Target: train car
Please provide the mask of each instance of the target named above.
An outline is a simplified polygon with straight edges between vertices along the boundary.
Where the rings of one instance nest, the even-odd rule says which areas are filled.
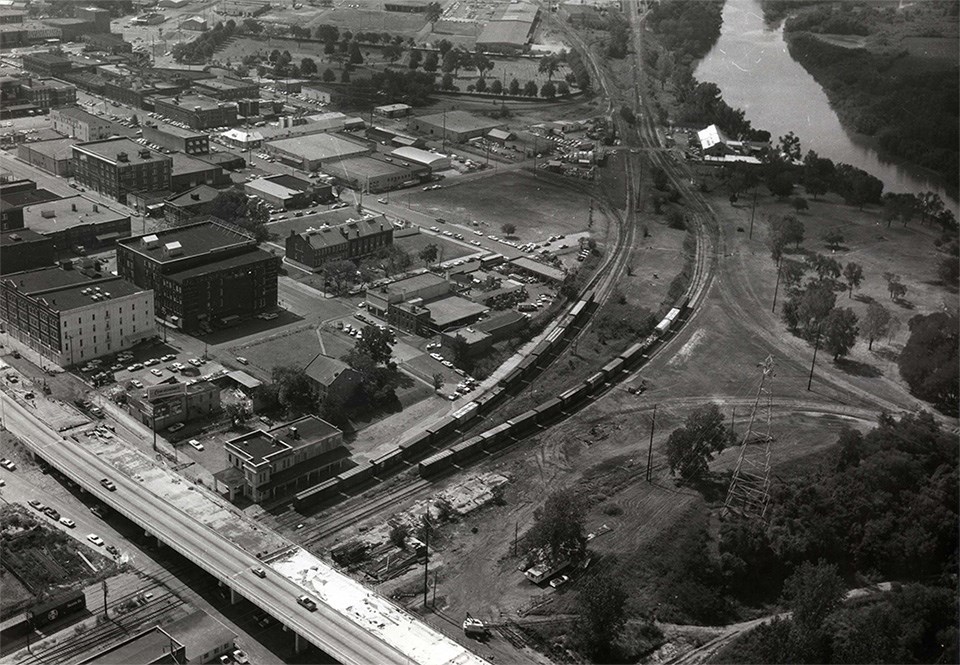
[[[295,495],[295,506],[298,510],[302,507],[306,507],[320,502],[335,495],[339,494],[340,488],[340,480],[336,477],[327,480],[306,490],[299,492]]]
[[[453,454],[451,450],[444,450],[420,462],[419,467],[419,475],[424,478],[436,475],[451,468],[453,464]]]
[[[670,319],[664,318],[659,322],[655,328],[655,331],[658,336],[664,335],[669,329],[672,323]]]
[[[456,419],[451,416],[446,416],[427,428],[431,436],[430,441],[431,445],[437,445],[442,441],[455,432],[458,424]]]
[[[582,299],[576,303],[569,313],[572,322],[575,322],[584,312],[588,304],[588,301]]]
[[[475,436],[451,447],[450,450],[453,454],[452,458],[454,462],[459,462],[469,458],[483,451],[482,445],[484,440],[479,436]]]
[[[502,394],[503,389],[498,386],[484,393],[475,400],[478,406],[477,410],[481,415],[493,408]]]
[[[547,336],[545,341],[550,345],[554,345],[557,341],[561,339],[566,332],[564,326],[558,326]]]
[[[566,391],[559,396],[564,408],[568,408],[585,398],[589,393],[590,387],[585,381]]]
[[[372,477],[375,469],[369,462],[364,462],[344,473],[337,475],[341,489],[346,489],[360,484]]]
[[[621,358],[616,358],[606,365],[600,370],[606,375],[606,381],[610,381],[615,380],[622,370],[625,361]]]
[[[400,443],[398,447],[403,453],[404,459],[410,459],[414,456],[424,451],[429,448],[431,442],[432,436],[429,431],[423,431],[407,441]]]
[[[503,423],[495,427],[480,434],[480,436],[483,440],[484,449],[489,452],[497,449],[509,441],[511,428],[510,423]]]
[[[635,344],[630,347],[619,356],[619,358],[623,359],[625,363],[632,363],[637,361],[643,354],[647,345],[647,341],[645,340]]]
[[[542,424],[550,420],[561,412],[563,404],[560,398],[553,398],[537,406],[534,410],[538,415],[537,423]]]
[[[536,426],[539,415],[535,410],[531,410],[507,421],[510,426],[510,435],[515,437]]]
[[[499,386],[506,389],[509,389],[515,386],[521,377],[521,371],[517,368],[515,368],[506,374],[498,383]]]
[[[86,609],[86,597],[82,590],[62,595],[33,607],[27,613],[33,628],[39,628],[54,622],[63,617],[82,611]]]
[[[531,373],[538,360],[538,356],[534,355],[530,355],[523,359],[517,367],[521,379],[526,379]]]
[[[591,392],[595,390],[604,383],[606,376],[604,372],[600,371],[588,378],[585,382]]]
[[[398,448],[375,459],[372,463],[375,468],[375,473],[379,474],[392,469],[404,465],[405,450]]]
[[[668,313],[665,318],[671,321],[671,323],[676,320],[680,313],[680,308],[672,308]]]
[[[451,417],[455,419],[460,426],[478,416],[478,405],[476,401],[471,401],[453,413]]]

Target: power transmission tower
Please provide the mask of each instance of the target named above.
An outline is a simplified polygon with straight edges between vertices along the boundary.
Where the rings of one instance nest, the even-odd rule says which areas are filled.
[[[763,395],[766,380],[773,375],[774,362],[772,356],[768,356],[760,366],[762,372],[756,396],[742,441],[736,467],[730,484],[722,513],[723,518],[732,515],[750,519],[764,519],[769,499],[771,446],[773,439],[770,431],[771,425],[771,408],[769,390],[767,404],[767,430],[765,434],[756,432],[755,428],[760,401]]]

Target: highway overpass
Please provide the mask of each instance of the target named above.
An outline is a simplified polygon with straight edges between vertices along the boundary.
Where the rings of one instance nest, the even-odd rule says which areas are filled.
[[[345,664],[363,664],[482,665],[485,661],[387,600],[317,559],[311,567],[319,570],[322,589],[298,584],[277,572],[215,531],[153,493],[142,481],[125,476],[80,444],[53,431],[37,419],[30,409],[4,393],[0,393],[4,403],[6,428],[22,439],[33,452],[109,506],[206,571],[232,590],[274,617],[296,635],[297,646],[302,647],[301,639],[311,643]],[[297,596],[305,594],[317,601],[317,611],[311,612],[297,604]],[[118,486],[115,492],[104,490],[99,481],[107,476]],[[260,565],[268,571],[265,579],[254,575],[251,570]]]

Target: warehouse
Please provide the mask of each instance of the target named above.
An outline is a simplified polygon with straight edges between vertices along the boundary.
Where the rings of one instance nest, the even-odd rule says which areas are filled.
[[[236,103],[219,101],[208,97],[196,95],[191,96],[159,98],[155,100],[155,111],[164,117],[181,122],[194,129],[203,129],[222,126],[234,126],[237,122],[238,108]]]
[[[328,164],[323,167],[323,172],[336,179],[340,186],[372,193],[386,192],[400,187],[416,185],[429,176],[429,170],[426,166],[412,164],[408,166],[378,158],[363,156]]]
[[[105,119],[74,107],[59,109],[53,109],[49,115],[53,129],[60,134],[77,139],[82,142],[93,141],[107,138],[113,134],[112,123]]]
[[[56,258],[52,239],[37,233],[30,229],[19,229],[0,232],[0,275],[49,266],[53,264]]]
[[[202,184],[213,186],[229,183],[229,178],[225,176],[221,167],[189,156],[178,152],[170,155],[172,162],[170,189],[175,193],[182,192]]]
[[[410,115],[412,108],[410,105],[399,103],[394,104],[384,105],[375,107],[373,111],[374,115],[389,118],[404,117]]]
[[[62,177],[69,177],[72,172],[72,146],[76,143],[75,139],[69,138],[58,139],[29,143],[18,144],[17,155],[19,159],[38,168],[50,174]]]
[[[192,155],[209,154],[209,134],[166,124],[159,125],[145,124],[142,128],[142,136],[145,140],[168,150],[181,152]]]
[[[481,116],[477,116],[465,111],[451,111],[444,113],[440,113],[413,118],[410,122],[411,130],[427,135],[438,137],[454,142],[463,142],[471,138],[483,136],[492,129],[505,128],[505,123]]]
[[[57,200],[29,206],[23,209],[23,218],[26,226],[43,235],[52,239],[56,253],[75,252],[80,253],[87,250],[112,247],[118,239],[128,237],[131,231],[131,220],[129,215],[116,212],[102,204],[94,202],[82,196],[78,195]]]
[[[400,147],[390,153],[390,155],[394,160],[398,159],[412,164],[426,167],[432,173],[451,168],[451,158],[447,155],[427,151],[412,147]]]
[[[350,141],[331,134],[319,133],[300,137],[271,141],[264,144],[265,151],[286,163],[308,171],[315,171],[325,164],[337,162],[352,157],[370,154],[371,147]]]

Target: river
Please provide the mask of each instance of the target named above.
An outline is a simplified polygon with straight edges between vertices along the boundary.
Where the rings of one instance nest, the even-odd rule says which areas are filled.
[[[948,197],[935,178],[924,172],[882,157],[867,140],[844,129],[822,88],[804,68],[790,56],[781,25],[769,26],[764,23],[759,0],[727,0],[724,8],[721,35],[713,48],[697,66],[695,73],[697,80],[715,82],[722,91],[724,99],[730,106],[743,109],[754,128],[770,131],[773,141],[791,130],[799,137],[803,151],[814,150],[821,156],[858,167],[877,177],[884,183],[885,191],[906,192],[937,191],[950,208],[957,212],[957,200]]]

